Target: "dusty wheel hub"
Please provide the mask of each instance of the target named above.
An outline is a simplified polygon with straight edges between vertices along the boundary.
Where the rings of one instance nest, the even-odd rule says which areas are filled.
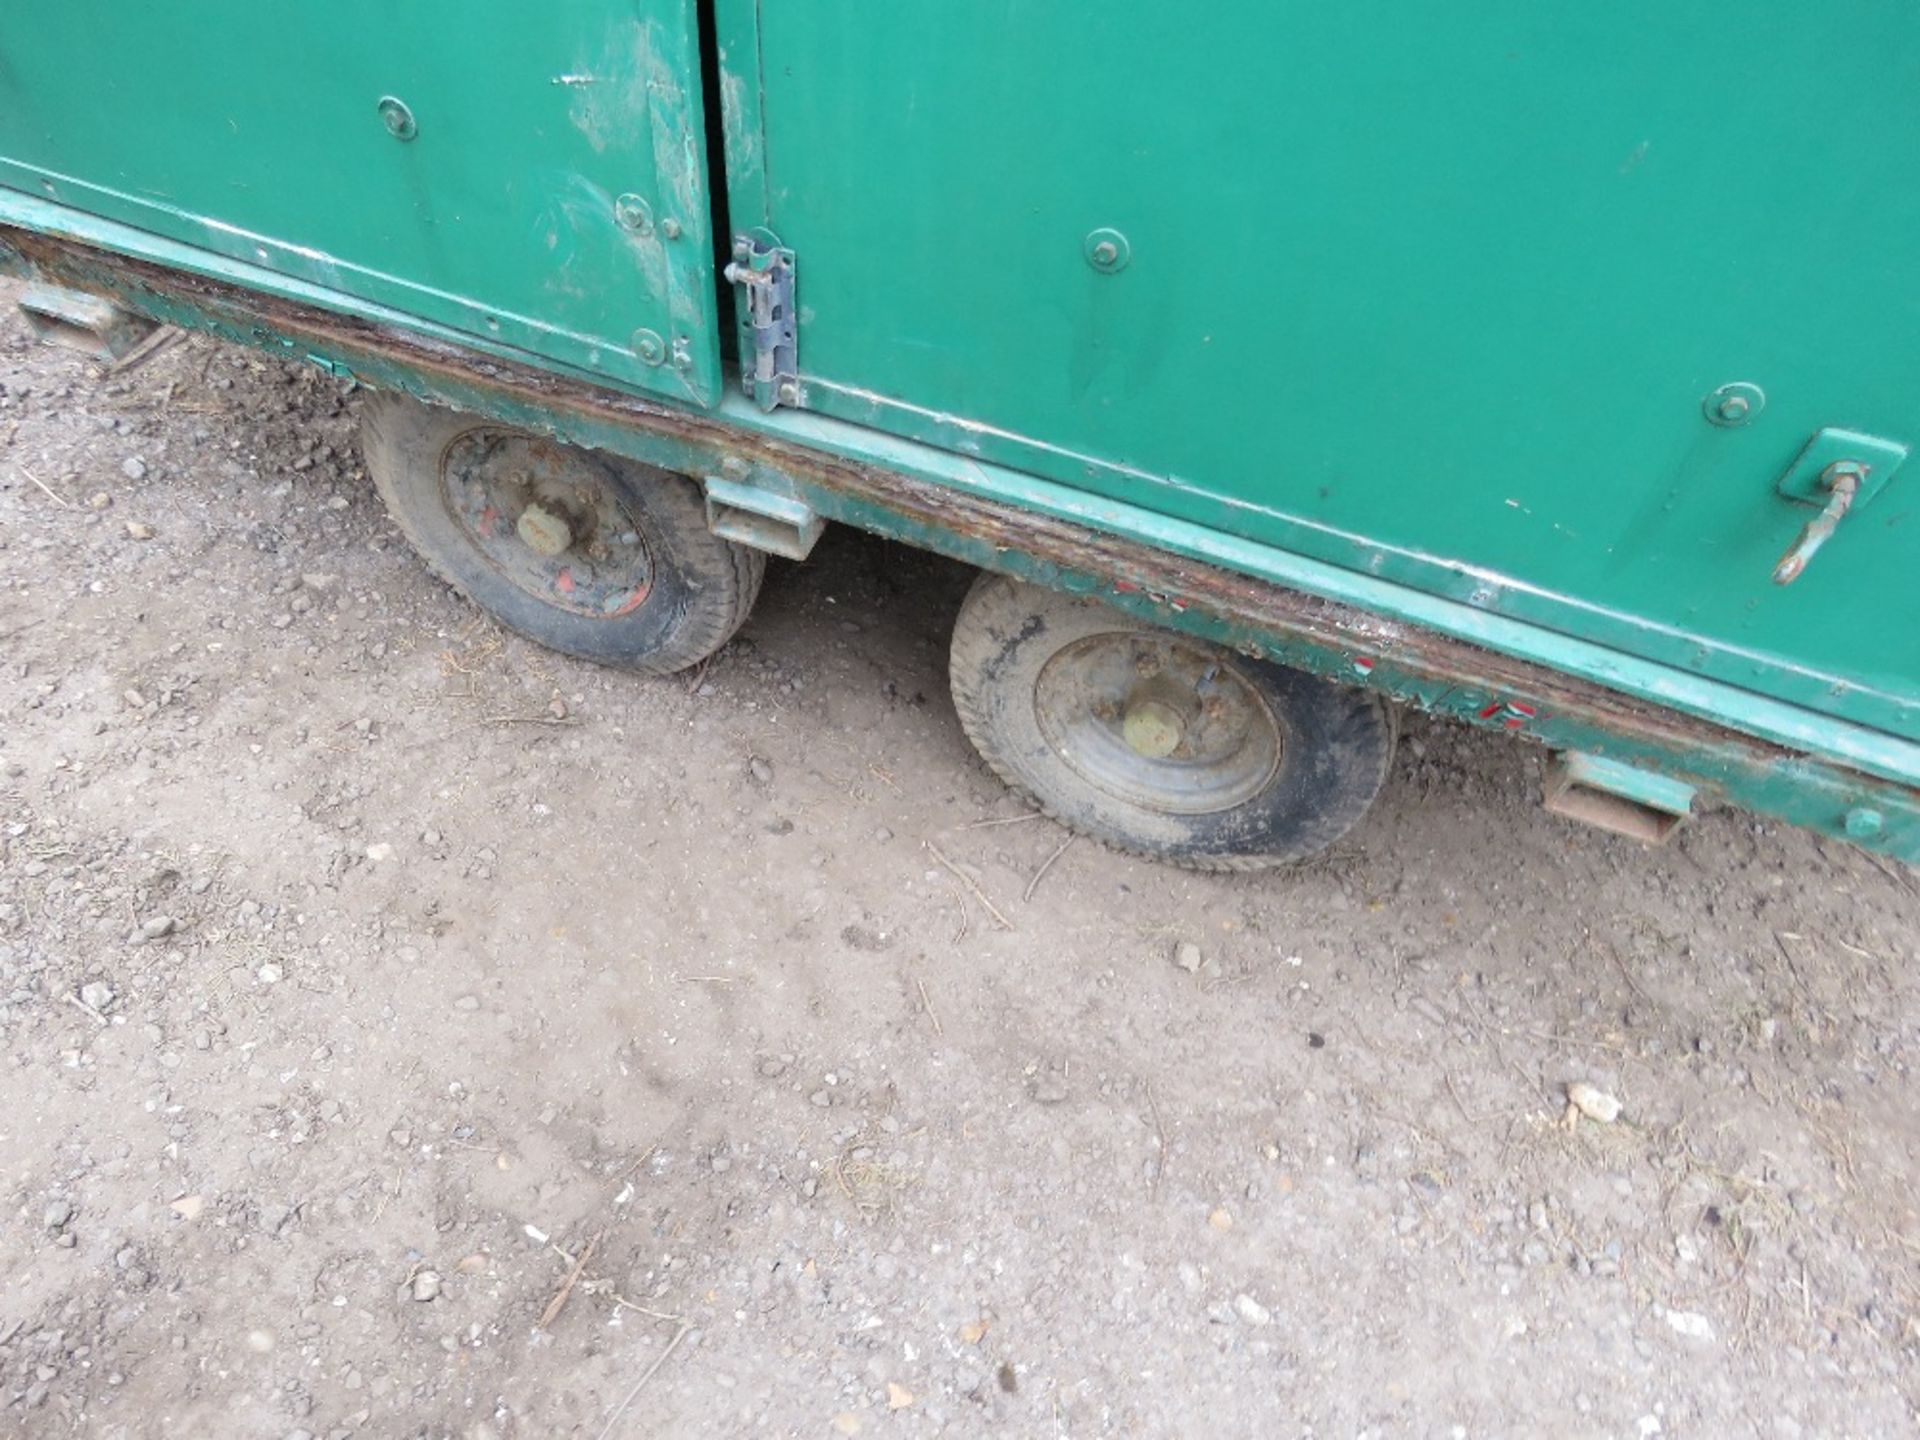
[[[522,541],[538,554],[551,558],[559,555],[571,547],[573,539],[571,530],[564,518],[549,511],[535,501],[527,505],[516,523],[516,531]]]
[[[1126,710],[1121,732],[1127,744],[1135,753],[1150,759],[1162,759],[1174,753],[1182,742],[1185,728],[1183,720],[1172,705],[1158,699],[1147,698],[1134,701]]]
[[[523,434],[481,429],[460,434],[444,452],[440,468],[445,507],[486,562],[516,587],[546,603],[593,618],[626,615],[642,604],[652,589],[653,561],[642,533],[612,473],[586,453]]]
[[[1282,760],[1284,729],[1253,685],[1236,672],[1229,657],[1176,636],[1141,632],[1115,632],[1084,637],[1051,656],[1034,682],[1034,708],[1040,730],[1057,754],[1086,781],[1120,800],[1165,814],[1209,814],[1245,803],[1269,783]]]

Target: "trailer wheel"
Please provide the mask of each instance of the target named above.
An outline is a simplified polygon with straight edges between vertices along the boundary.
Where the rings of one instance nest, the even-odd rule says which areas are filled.
[[[990,574],[977,580],[958,616],[950,659],[951,688],[962,727],[991,769],[1062,823],[1121,849],[1200,870],[1250,870],[1277,865],[1320,851],[1346,833],[1365,813],[1384,781],[1395,741],[1388,709],[1374,696],[1142,623],[1103,605]]]
[[[652,673],[668,673],[700,661],[724,644],[747,618],[763,578],[764,555],[710,534],[699,488],[682,476],[608,454],[573,447],[479,417],[384,393],[372,398],[362,415],[362,446],[370,471],[396,523],[435,573],[503,624],[547,646],[586,659]]]

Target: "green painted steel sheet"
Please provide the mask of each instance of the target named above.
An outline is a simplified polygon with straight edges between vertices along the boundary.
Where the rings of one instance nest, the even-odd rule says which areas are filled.
[[[1920,459],[1849,517],[1798,582],[1777,587],[1770,572],[1812,509],[1777,494],[1776,483],[1815,431],[1834,426],[1920,443],[1920,10],[1894,0],[1724,6],[1639,0],[1608,6],[1224,0],[1205,6],[1051,0],[820,0],[803,6],[717,0],[733,228],[763,223],[797,254],[800,368],[810,409],[889,429],[1915,739],[1920,727]],[[1765,400],[1738,426],[1710,423],[1706,397],[1732,381],[1759,386]],[[1124,266],[1100,268],[1102,229],[1125,237]]]
[[[492,0],[345,0],[293,5],[197,0],[168,5],[62,0],[13,15],[0,29],[0,183],[505,344],[546,363],[701,404],[718,396],[720,376],[695,0],[550,0],[531,6]]]

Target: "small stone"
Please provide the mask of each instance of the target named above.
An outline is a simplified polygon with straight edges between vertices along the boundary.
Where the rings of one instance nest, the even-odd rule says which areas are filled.
[[[1035,1081],[1032,1092],[1033,1098],[1038,1104],[1051,1106],[1064,1102],[1068,1097],[1068,1092],[1062,1083],[1054,1076],[1048,1074],[1041,1076]]]
[[[143,709],[147,702],[143,693],[136,688],[130,688],[123,693],[123,701],[129,709]]]
[[[338,577],[332,574],[316,573],[309,573],[301,575],[301,584],[307,589],[321,595],[329,593],[337,587]]]
[[[1202,953],[1199,946],[1191,941],[1181,941],[1175,947],[1174,962],[1178,968],[1190,974],[1197,974],[1201,968],[1203,961]]]
[[[140,925],[140,934],[147,939],[157,939],[173,933],[177,926],[175,918],[168,915],[160,914],[148,918]]]
[[[123,461],[120,468],[123,474],[129,479],[137,481],[145,478],[147,474],[147,467],[144,461],[136,456],[130,456]]]
[[[1664,1317],[1669,1327],[1684,1338],[1697,1341],[1710,1342],[1714,1339],[1714,1331],[1710,1320],[1704,1315],[1694,1312],[1667,1310]]]
[[[267,985],[278,984],[284,977],[284,968],[278,963],[269,961],[262,964],[255,973],[260,983]]]
[[[823,1088],[811,1093],[809,1097],[810,1104],[818,1108],[827,1108],[832,1104],[830,1092]]]
[[[755,782],[763,785],[771,783],[774,777],[774,772],[770,762],[761,757],[755,756],[750,759],[748,768],[751,777]]]
[[[850,1437],[858,1434],[863,1426],[859,1415],[843,1411],[836,1415],[832,1422],[833,1430],[841,1436]]]
[[[171,1202],[170,1208],[181,1220],[190,1221],[197,1219],[203,1212],[205,1203],[204,1197],[198,1194],[190,1194]]]
[[[557,697],[550,701],[547,707],[548,714],[556,721],[563,721],[568,718],[568,707],[564,700]]]
[[[916,1398],[912,1390],[896,1382],[889,1381],[886,1386],[888,1407],[890,1411],[896,1411],[912,1406]]]
[[[1232,1215],[1224,1208],[1215,1208],[1208,1217],[1208,1223],[1211,1228],[1223,1233],[1232,1229],[1234,1223]]]
[[[760,1061],[757,1067],[759,1075],[765,1078],[775,1078],[783,1074],[786,1068],[786,1063],[775,1057],[768,1057]]]
[[[112,496],[106,492],[102,491],[91,496],[87,502],[90,508],[96,511],[103,511],[109,508],[113,502]]]
[[[103,981],[91,981],[81,987],[80,998],[84,1004],[96,1011],[103,1013],[111,1007],[117,997],[117,993],[111,985]]]
[[[383,842],[367,845],[364,852],[367,859],[376,864],[391,860],[395,852],[392,844]]]
[[[1271,1323],[1272,1317],[1270,1310],[1252,1298],[1249,1294],[1242,1292],[1235,1297],[1234,1306],[1236,1312],[1242,1320],[1250,1326],[1263,1327]]]
[[[389,1138],[392,1143],[401,1148],[410,1148],[412,1141],[412,1132],[407,1128],[403,1126],[390,1130]]]
[[[153,527],[143,522],[137,521],[128,521],[125,525],[125,530],[128,538],[137,541],[144,541],[152,539],[155,534]]]
[[[456,999],[454,1003],[456,1009],[466,1012],[477,1011],[480,1007],[480,1001],[478,997],[472,994],[463,994]]]
[[[440,1295],[442,1285],[441,1278],[436,1272],[429,1270],[421,1270],[414,1276],[411,1287],[411,1295],[414,1301],[423,1303],[432,1301]]]
[[[75,1207],[69,1199],[57,1198],[48,1204],[43,1214],[43,1224],[48,1231],[59,1231],[67,1225],[75,1212]]]
[[[277,1203],[269,1203],[261,1207],[259,1214],[259,1227],[265,1233],[271,1236],[277,1236],[286,1226],[292,1218],[293,1214],[291,1207]]]
[[[1568,1120],[1575,1120],[1580,1114],[1601,1124],[1610,1124],[1617,1120],[1622,1110],[1622,1104],[1616,1097],[1586,1081],[1577,1081],[1567,1085],[1567,1095],[1570,1109]]]

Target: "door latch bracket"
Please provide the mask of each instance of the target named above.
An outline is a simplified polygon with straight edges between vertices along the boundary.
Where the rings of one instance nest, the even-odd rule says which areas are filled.
[[[742,376],[745,388],[762,410],[770,411],[781,405],[798,407],[804,402],[797,368],[797,320],[794,252],[781,246],[769,232],[756,230],[735,235],[731,262],[722,273],[736,288],[741,342]]]
[[[1848,516],[1863,507],[1883,486],[1907,456],[1908,447],[1901,443],[1829,426],[1815,433],[1776,485],[1781,496],[1820,508],[1820,514],[1808,521],[1774,567],[1772,578],[1776,585],[1787,585],[1798,579]]]
[[[1837,427],[1825,427],[1814,434],[1778,482],[1777,489],[1782,496],[1816,507],[1826,507],[1831,497],[1831,484],[1825,477],[1834,464],[1843,463],[1862,473],[1851,506],[1856,510],[1865,505],[1879,491],[1910,452],[1906,444]]]

